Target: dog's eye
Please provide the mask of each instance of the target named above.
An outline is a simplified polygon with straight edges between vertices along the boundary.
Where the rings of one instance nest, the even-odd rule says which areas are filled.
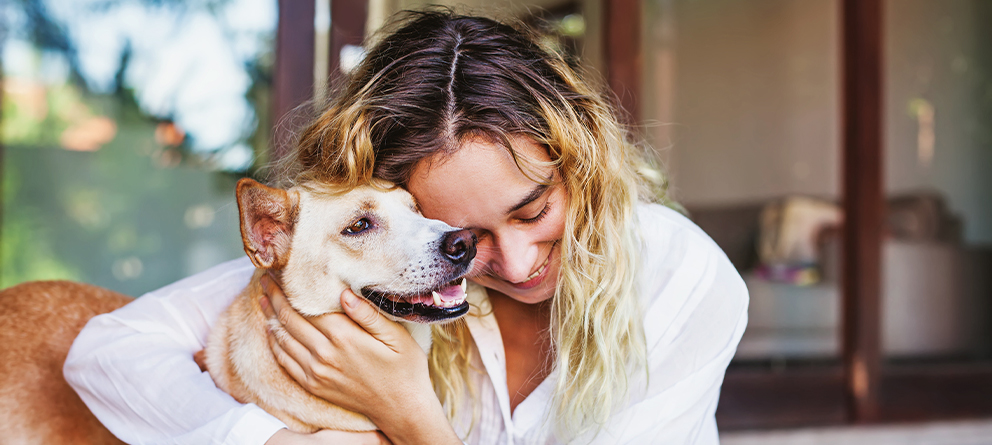
[[[366,218],[363,218],[356,221],[344,230],[344,234],[352,234],[350,235],[358,234],[367,230],[372,226],[370,221]]]

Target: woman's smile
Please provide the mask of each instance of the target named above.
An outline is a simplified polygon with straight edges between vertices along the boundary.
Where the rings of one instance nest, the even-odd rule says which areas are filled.
[[[532,288],[538,285],[546,278],[552,256],[556,254],[556,249],[558,244],[557,242],[552,245],[551,249],[543,262],[534,273],[527,277],[525,281],[522,282],[510,283],[519,289],[523,290]]]
[[[537,271],[536,271],[527,278],[528,282],[532,280],[540,275],[545,271],[548,264],[550,260],[550,251],[549,253],[549,257],[545,259],[545,260]],[[519,285],[526,284],[524,283],[513,283]]]

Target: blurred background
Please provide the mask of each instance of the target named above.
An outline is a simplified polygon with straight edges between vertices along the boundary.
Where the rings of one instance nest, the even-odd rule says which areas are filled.
[[[519,19],[541,29],[548,40],[600,74],[639,137],[645,139],[671,177],[671,194],[726,252],[745,279],[751,295],[750,322],[725,382],[717,419],[729,443],[778,443],[749,432],[830,426],[809,436],[774,436],[786,442],[818,437],[826,443],[852,443],[835,434],[840,426],[886,424],[888,437],[938,437],[929,443],[992,443],[992,427],[978,420],[992,415],[992,0],[467,0],[443,2],[462,11]],[[409,0],[12,0],[0,4],[0,197],[0,287],[38,279],[71,279],[93,283],[136,296],[242,254],[233,184],[285,152],[310,103],[320,103],[337,80],[363,58],[362,42],[395,12],[428,4]],[[935,421],[958,422],[925,431]]]
[[[273,57],[278,8],[274,1],[258,0],[215,1],[78,1],[14,0],[0,3],[2,18],[2,111],[0,131],[2,146],[2,220],[0,224],[0,284],[4,287],[28,280],[60,278],[87,281],[135,296],[242,254],[236,209],[232,205],[234,180],[265,161],[268,148]]]

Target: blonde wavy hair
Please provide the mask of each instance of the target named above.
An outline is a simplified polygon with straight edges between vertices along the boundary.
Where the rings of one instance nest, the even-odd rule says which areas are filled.
[[[640,200],[665,200],[664,177],[645,160],[617,118],[617,111],[601,92],[603,86],[586,81],[577,65],[555,50],[541,45],[538,38],[527,29],[485,18],[458,15],[444,8],[408,13],[393,21],[324,111],[299,136],[296,148],[282,163],[283,176],[302,182],[316,180],[347,189],[381,179],[405,187],[415,166],[421,161],[453,153],[468,138],[483,137],[503,145],[521,165],[509,142],[513,137],[526,136],[547,148],[569,198],[561,250],[562,260],[551,310],[552,375],[555,379],[550,419],[560,439],[601,427],[628,396],[631,374],[645,370],[646,350],[636,285],[639,246],[634,205]],[[429,369],[437,395],[453,420],[463,398],[472,397],[471,370],[472,341],[464,321],[435,327]]]

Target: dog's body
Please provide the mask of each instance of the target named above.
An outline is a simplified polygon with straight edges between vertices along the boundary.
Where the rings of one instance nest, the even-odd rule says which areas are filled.
[[[96,315],[112,311],[129,302],[131,298],[99,287],[63,281],[47,281],[22,284],[0,291],[0,443],[19,444],[105,444],[122,443],[101,425],[63,378],[62,367],[72,341],[89,319]]]
[[[363,187],[340,194],[316,185],[300,186],[287,190],[268,188],[248,179],[238,183],[238,201],[245,250],[258,268],[249,284],[214,325],[205,349],[205,366],[217,385],[241,402],[257,404],[285,422],[293,431],[310,432],[322,429],[365,431],[377,429],[365,416],[337,407],[307,392],[280,367],[268,346],[267,328],[277,335],[286,335],[279,325],[266,320],[258,301],[263,295],[259,279],[268,272],[277,278],[292,307],[307,318],[340,311],[340,295],[347,288],[371,301],[384,315],[403,324],[426,352],[432,339],[429,323],[454,319],[468,313],[463,276],[469,271],[475,252],[475,235],[420,216],[410,195],[404,190]],[[91,286],[64,282],[37,282],[14,287],[0,293],[0,364],[0,416],[17,421],[0,423],[0,437],[22,437],[42,443],[106,443],[110,433],[98,424],[61,377],[61,368],[72,340],[90,317],[122,307],[130,298]],[[16,378],[40,366],[50,368],[39,383],[50,380],[58,394],[45,400],[36,398],[37,389],[23,386],[23,379]],[[5,346],[22,338],[48,338],[53,347],[11,350]],[[64,415],[52,415],[46,405],[65,398],[76,401]],[[21,323],[24,317],[45,319],[39,328]],[[70,310],[52,311],[54,307],[78,307]],[[47,292],[49,299],[39,301],[39,295]],[[46,430],[54,433],[41,439]]]

